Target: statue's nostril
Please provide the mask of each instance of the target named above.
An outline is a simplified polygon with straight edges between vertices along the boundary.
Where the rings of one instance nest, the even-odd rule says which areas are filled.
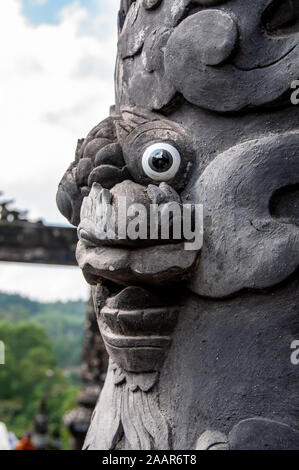
[[[101,165],[95,168],[90,174],[88,179],[88,183],[89,187],[92,187],[93,183],[98,183],[104,188],[109,189],[125,180],[130,178],[130,175],[126,167],[120,168],[122,169],[116,167],[112,165],[106,165]]]
[[[230,15],[220,10],[205,10],[196,14],[196,25],[197,23],[196,31],[192,30],[198,44],[198,52],[200,59],[204,64],[212,66],[219,65],[228,59],[233,52],[238,42],[238,29],[235,21]]]

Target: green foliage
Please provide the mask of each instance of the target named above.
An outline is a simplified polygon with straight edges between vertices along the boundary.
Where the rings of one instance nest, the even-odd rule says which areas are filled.
[[[63,368],[81,365],[81,358],[86,304],[82,301],[76,301],[48,303],[42,303],[28,299],[19,295],[0,293],[0,321],[7,320],[11,323],[23,321],[31,322],[35,324],[43,326],[51,341],[53,352],[59,366]]]
[[[41,313],[46,313],[49,311],[55,311],[64,314],[70,314],[77,317],[81,317],[85,309],[85,302],[79,300],[77,301],[43,303],[26,298],[17,294],[9,294],[0,292],[0,315],[2,320],[6,318],[12,321],[14,320],[19,321]]]
[[[43,396],[47,398],[48,415],[51,423],[51,429],[62,426],[63,417],[65,413],[75,407],[79,384],[78,376],[72,370],[81,363],[81,352],[85,306],[85,302],[78,302],[43,304],[26,299],[17,295],[0,294],[0,340],[5,343],[5,365],[0,366],[0,421],[5,422],[8,428],[16,433],[19,438],[25,431],[31,430]],[[63,441],[66,447],[68,436],[66,429],[62,428]],[[64,372],[61,368],[68,368]]]

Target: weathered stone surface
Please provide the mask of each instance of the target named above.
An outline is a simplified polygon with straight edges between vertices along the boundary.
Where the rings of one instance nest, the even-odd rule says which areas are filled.
[[[252,418],[239,422],[233,429],[229,435],[229,445],[232,450],[271,450],[271,448],[279,450],[296,450],[299,446],[299,431],[296,431],[289,426],[272,420],[259,418]]]
[[[208,430],[203,433],[199,438],[196,443],[196,450],[229,450],[228,439],[226,435],[220,432],[216,431],[212,431]]]
[[[220,10],[201,11],[183,20],[170,37],[165,50],[165,61],[166,75],[176,90],[182,93],[187,100],[201,107],[221,112],[236,111],[249,106],[261,106],[275,101],[288,91],[291,81],[297,78],[298,60],[297,41],[296,34],[279,37],[275,36],[264,35],[260,25],[261,19],[261,8],[268,3],[258,0],[251,4],[250,22],[244,11],[244,3],[239,1],[231,2],[224,11]],[[233,52],[233,48],[238,48],[236,54],[219,68],[215,68],[206,58],[215,46],[216,52],[214,58],[218,65],[225,61],[226,55]],[[210,29],[210,34],[205,34],[206,26],[213,21],[220,25]],[[234,18],[237,18],[237,25],[241,40],[237,40]],[[217,48],[220,33],[224,42]],[[201,35],[205,35],[204,43]],[[216,20],[216,13],[220,17]],[[230,26],[228,18],[227,14],[230,18]]]
[[[98,193],[110,200],[124,195],[134,202],[151,200],[163,204],[167,198],[191,204],[204,204],[204,243],[201,251],[187,252],[182,243],[143,245],[138,242],[121,246],[100,241],[107,214],[101,222],[95,218],[100,204],[92,186],[75,188],[73,181],[83,149],[64,177],[60,189],[67,201],[65,215],[80,224],[79,210],[84,196],[88,196],[82,205],[81,237],[77,250],[77,258],[87,280],[93,287],[98,322],[111,358],[106,381],[85,444],[88,449],[298,449],[298,369],[290,361],[290,343],[298,337],[299,291],[298,287],[299,241],[298,200],[298,144],[299,112],[290,102],[291,81],[298,78],[299,51],[298,0],[284,2],[229,0],[163,0],[159,3],[138,1],[123,1],[121,5],[116,73],[116,101],[112,117],[95,129],[109,128],[116,151],[110,163],[119,169],[125,167],[131,176],[104,191],[106,178],[97,177]],[[162,185],[142,162],[148,148],[156,143],[170,145],[179,152],[181,161],[177,173]],[[84,150],[97,135],[94,131],[80,144]],[[154,300],[157,296],[164,300],[160,305]],[[160,350],[153,353],[153,341]],[[174,302],[165,302],[165,294]],[[147,292],[142,300],[141,288]]]
[[[236,425],[234,427],[228,436],[222,433],[215,431],[206,431],[201,435],[196,444],[196,450],[270,450],[274,448],[278,450],[294,450],[298,449],[299,443],[299,432],[284,424],[272,420],[261,418],[251,418],[242,421]]]
[[[202,174],[195,186],[194,196],[204,204],[205,218],[205,241],[197,271],[191,282],[191,287],[197,294],[217,297],[226,296],[245,288],[259,289],[277,285],[295,272],[299,264],[299,233],[298,226],[284,214],[284,218],[270,216],[270,203],[272,195],[280,188],[293,187],[299,180],[299,166],[298,162],[299,132],[263,138],[241,144],[218,156],[214,160]]]
[[[92,284],[96,284],[101,278],[116,280],[123,285],[131,285],[143,283],[152,284],[159,286],[174,281],[178,281],[188,274],[188,270],[192,269],[197,257],[197,253],[193,251],[184,252],[184,244],[166,245],[161,245],[142,249],[128,250],[123,248],[111,247],[92,248],[81,242],[78,243],[76,255],[78,263],[86,276]]]
[[[78,406],[66,414],[64,418],[65,424],[70,431],[72,436],[71,443],[72,450],[81,450],[90,424],[92,415],[99,395],[102,389],[105,379],[108,366],[108,356],[101,336],[98,329],[96,314],[92,297],[91,297],[87,305],[82,359],[83,359],[81,378],[82,376],[82,388],[77,399]]]

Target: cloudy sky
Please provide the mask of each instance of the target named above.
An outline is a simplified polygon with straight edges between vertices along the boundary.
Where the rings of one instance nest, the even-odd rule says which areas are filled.
[[[55,197],[57,185],[64,171],[73,157],[77,139],[85,136],[90,129],[108,115],[110,105],[114,103],[113,73],[116,50],[116,23],[119,0],[5,0],[0,4],[0,117],[1,139],[1,165],[0,188],[7,198],[14,198],[19,209],[29,209],[29,215],[32,219],[43,218],[46,223],[66,223],[55,206]],[[40,300],[73,299],[87,296],[87,288],[79,269],[0,264],[0,290],[21,293]]]

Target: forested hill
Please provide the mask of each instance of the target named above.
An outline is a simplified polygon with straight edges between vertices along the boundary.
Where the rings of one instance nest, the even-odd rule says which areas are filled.
[[[49,310],[58,312],[62,314],[71,314],[80,318],[85,311],[85,302],[81,301],[56,302],[52,303],[43,303],[31,300],[25,297],[15,294],[9,294],[0,292],[0,320],[7,319],[14,321],[24,320],[40,313],[48,313]]]
[[[0,322],[5,321],[12,323],[24,323],[31,322],[43,326],[51,342],[53,352],[59,366],[63,368],[80,365],[81,361],[83,331],[86,305],[84,301],[77,301],[46,303],[31,300],[25,297],[14,294],[0,293]]]

